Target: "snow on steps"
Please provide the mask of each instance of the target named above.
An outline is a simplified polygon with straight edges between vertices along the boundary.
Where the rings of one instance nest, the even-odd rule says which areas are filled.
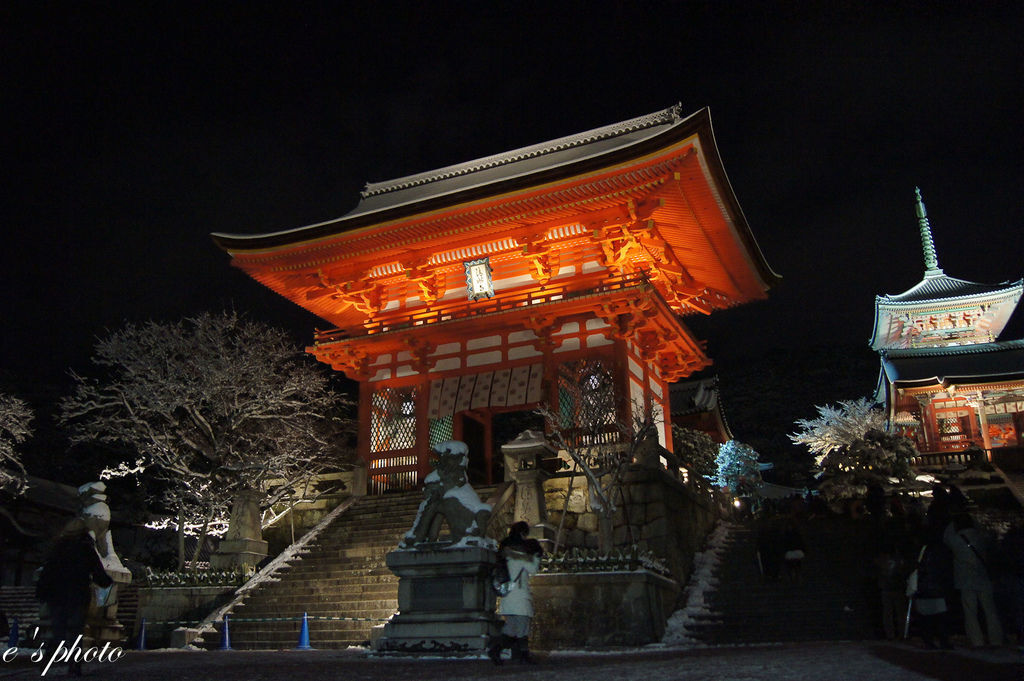
[[[706,550],[695,559],[694,573],[684,594],[687,603],[670,620],[664,643],[670,645],[760,643],[827,640],[856,640],[874,637],[873,614],[867,603],[871,593],[867,570],[870,560],[868,552],[869,524],[843,518],[806,520],[802,525],[808,547],[800,581],[794,585],[783,578],[772,582],[762,580],[757,564],[755,532],[750,524],[721,524],[709,538]]]
[[[273,561],[255,578],[239,589],[234,601],[209,616],[201,644],[209,648],[219,646],[223,616],[229,614],[232,647],[242,649],[293,648],[298,640],[300,621],[249,622],[245,619],[298,618],[305,612],[312,616],[382,619],[389,617],[397,606],[397,580],[383,564],[383,557],[410,527],[422,495],[421,491],[351,499],[333,511],[315,528]],[[313,646],[324,648],[358,645],[367,639],[374,621],[312,620],[308,623]],[[379,591],[356,599],[349,598],[353,584],[375,584],[379,585]],[[357,546],[363,555],[345,555]]]
[[[311,645],[317,648],[342,648],[366,643],[373,626],[389,618],[397,609],[398,580],[385,565],[385,557],[411,527],[423,496],[421,491],[360,497],[325,518],[301,547],[295,545],[275,560],[276,570],[264,575],[265,570],[239,590],[236,600],[214,613],[208,620],[201,644],[209,648],[219,647],[223,617],[228,612],[232,648],[239,649],[291,649],[297,644],[302,613],[307,613]],[[288,621],[244,621],[287,617],[296,618]],[[347,617],[355,620],[322,620],[315,617]],[[488,490],[481,489],[479,494],[486,498]]]

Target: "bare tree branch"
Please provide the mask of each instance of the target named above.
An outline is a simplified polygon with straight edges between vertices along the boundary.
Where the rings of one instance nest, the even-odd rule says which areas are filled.
[[[286,486],[299,486],[320,472],[347,464],[354,454],[347,445],[355,423],[345,415],[350,403],[330,387],[327,372],[291,344],[284,332],[244,319],[233,313],[204,314],[172,324],[129,324],[97,343],[93,358],[98,377],[75,375],[75,391],[61,403],[61,421],[71,426],[72,442],[101,442],[131,450],[133,463],[109,467],[103,474],[109,477],[144,475],[163,482],[166,489],[160,501],[185,523],[194,525],[215,524],[239,492],[250,489],[265,493],[264,507],[281,496],[265,488],[269,480]]]
[[[31,422],[34,416],[30,408],[23,400],[8,394],[0,393],[0,491],[15,496],[22,495],[27,488],[27,473],[16,447],[32,436]]]

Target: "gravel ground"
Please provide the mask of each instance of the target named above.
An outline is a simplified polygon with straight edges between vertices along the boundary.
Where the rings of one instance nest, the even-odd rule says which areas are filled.
[[[628,681],[669,681],[677,679],[689,681],[848,681],[917,681],[935,679],[942,681],[1024,681],[1024,654],[1013,649],[974,651],[929,652],[910,645],[878,643],[811,643],[787,645],[701,648],[652,648],[615,652],[565,652],[537,655],[538,665],[506,664],[497,668],[487,660],[472,659],[454,660],[369,657],[361,648],[344,651],[206,651],[163,650],[127,653],[118,661],[85,665],[85,678],[115,681],[284,681],[316,679],[410,681],[446,680],[469,681],[503,679],[557,679],[561,681],[591,681],[609,679]],[[22,658],[0,665],[0,679],[39,678],[42,666]],[[66,668],[54,665],[45,678],[66,677]]]

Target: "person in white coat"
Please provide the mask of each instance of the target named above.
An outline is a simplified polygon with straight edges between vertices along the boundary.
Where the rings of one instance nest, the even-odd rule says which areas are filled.
[[[512,652],[512,659],[527,663],[534,662],[529,654],[528,639],[531,621],[534,612],[530,584],[530,577],[538,572],[543,551],[537,540],[524,538],[524,533],[515,537],[510,533],[510,537],[502,542],[501,552],[507,563],[511,585],[510,592],[501,598],[497,612],[505,618],[501,635],[492,641],[488,649],[488,655],[495,664],[502,664],[501,655],[504,648],[510,648]],[[512,526],[515,533],[516,526]]]

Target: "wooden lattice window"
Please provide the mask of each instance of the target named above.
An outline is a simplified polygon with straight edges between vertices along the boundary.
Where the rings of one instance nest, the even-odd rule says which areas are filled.
[[[582,359],[577,361],[562,363],[559,372],[559,415],[562,428],[567,430],[579,444],[591,445],[614,440],[616,416],[615,407],[616,396],[612,374],[600,359]]]
[[[453,417],[450,413],[449,415],[435,419],[430,419],[429,426],[429,445],[431,448],[438,444],[451,440],[453,437]]]
[[[373,392],[371,399],[371,453],[412,449],[416,443],[416,405],[417,391],[415,386],[401,388],[386,387]]]

